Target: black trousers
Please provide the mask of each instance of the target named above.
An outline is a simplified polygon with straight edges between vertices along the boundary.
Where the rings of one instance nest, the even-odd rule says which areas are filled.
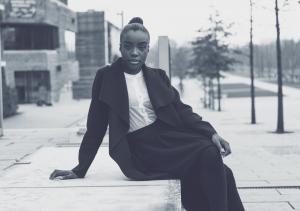
[[[238,193],[233,173],[231,169],[223,163],[221,156],[216,147],[207,147],[193,164],[189,170],[183,178],[180,178],[181,184],[181,194],[183,206],[189,211],[244,211],[244,208]]]
[[[181,194],[183,206],[189,211],[245,211],[238,193],[233,174],[230,168],[225,165],[216,145],[206,137],[197,132],[182,128],[175,128],[159,120],[153,123],[130,133],[127,136],[130,148],[133,158],[143,171],[159,171],[167,172],[171,178],[176,178],[181,180]]]

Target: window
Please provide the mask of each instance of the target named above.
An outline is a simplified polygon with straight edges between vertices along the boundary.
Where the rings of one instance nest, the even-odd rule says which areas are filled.
[[[53,26],[43,25],[28,25],[24,24],[22,25],[4,25],[3,28],[4,50],[9,50],[53,50],[59,48],[58,28]]]

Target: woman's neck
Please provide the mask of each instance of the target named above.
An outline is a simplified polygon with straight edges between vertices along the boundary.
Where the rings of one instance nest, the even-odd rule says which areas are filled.
[[[130,70],[126,68],[125,67],[124,72],[125,72],[132,75],[138,74],[141,70],[141,69],[134,70]]]

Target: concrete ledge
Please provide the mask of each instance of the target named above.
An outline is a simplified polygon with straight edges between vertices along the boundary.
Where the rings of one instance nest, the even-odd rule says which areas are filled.
[[[119,210],[123,209],[128,210],[181,210],[180,181],[178,180],[130,181],[122,173],[117,165],[108,155],[108,147],[100,147],[99,151],[88,173],[84,179],[52,181],[48,179],[51,172],[55,169],[70,169],[77,164],[78,147],[44,147],[25,159],[24,162],[28,164],[14,166],[1,177],[0,184],[0,200],[8,202],[0,205],[0,210],[42,210],[46,211],[59,210]]]

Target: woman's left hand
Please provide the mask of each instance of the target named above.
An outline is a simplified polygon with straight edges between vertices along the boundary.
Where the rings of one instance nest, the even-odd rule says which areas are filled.
[[[231,152],[230,144],[220,136],[218,134],[214,134],[212,137],[212,139],[213,143],[217,146],[222,156],[224,156],[224,157],[230,154]]]

